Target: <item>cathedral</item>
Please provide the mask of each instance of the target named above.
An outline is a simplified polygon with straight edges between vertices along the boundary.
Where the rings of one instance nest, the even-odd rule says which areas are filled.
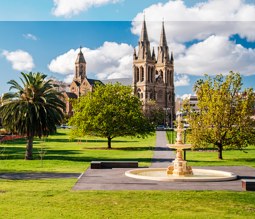
[[[162,24],[162,27],[158,49],[158,53],[156,58],[154,47],[151,53],[150,42],[148,36],[146,24],[145,19],[143,22],[140,39],[138,43],[138,52],[134,48],[133,61],[133,88],[134,94],[138,96],[142,100],[144,111],[149,110],[149,102],[154,100],[156,104],[164,110],[164,125],[169,125],[171,128],[175,115],[175,102],[174,79],[174,60],[172,51],[170,57],[169,53],[169,49],[167,43],[164,25],[164,21]]]
[[[86,62],[80,47],[80,51],[77,56],[75,63],[74,77],[72,82],[70,85],[70,91],[64,93],[66,101],[66,112],[69,116],[72,115],[72,110],[71,99],[76,99],[88,92],[92,92],[96,83],[106,84],[109,83],[114,83],[118,82],[124,85],[132,85],[134,95],[137,95],[142,102],[144,111],[150,111],[150,102],[155,102],[157,106],[158,106],[164,110],[164,120],[161,124],[172,126],[175,115],[175,103],[174,80],[174,62],[173,53],[169,54],[169,49],[167,43],[164,25],[162,22],[162,27],[159,46],[158,47],[158,52],[156,58],[154,47],[151,53],[150,42],[148,36],[145,19],[143,22],[141,34],[138,44],[138,52],[134,48],[133,61],[133,81],[129,79],[123,79],[107,80],[101,81],[87,78],[86,67]]]

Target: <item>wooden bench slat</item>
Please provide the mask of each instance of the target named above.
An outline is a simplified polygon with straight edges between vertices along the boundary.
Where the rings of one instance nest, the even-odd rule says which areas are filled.
[[[138,168],[138,161],[92,161],[91,164],[91,169],[95,169],[112,168]]]

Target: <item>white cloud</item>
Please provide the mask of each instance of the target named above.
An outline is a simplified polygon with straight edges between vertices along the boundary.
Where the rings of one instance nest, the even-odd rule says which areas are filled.
[[[214,74],[220,74],[218,73],[227,74],[231,70],[238,72],[244,75],[255,75],[255,67],[254,63],[255,57],[255,49],[248,49],[239,44],[235,44],[234,42],[229,40],[228,37],[218,36],[210,36],[205,40],[199,43],[193,45],[185,51],[186,52],[176,57],[175,61],[176,71],[180,73],[184,73],[192,75]]]
[[[35,66],[33,61],[33,57],[27,52],[22,50],[18,50],[10,52],[11,51],[4,50],[2,53],[3,56],[12,64],[12,68],[15,70],[22,71],[31,71],[34,67]]]
[[[176,87],[183,86],[189,86],[190,84],[190,80],[188,76],[183,74],[175,74],[175,81],[174,83]]]
[[[87,9],[91,7],[100,6],[105,4],[114,3],[118,2],[120,0],[54,0],[54,7],[52,11],[53,15],[58,16],[71,17],[80,13],[87,10]]]
[[[199,75],[206,73],[211,74],[226,73],[231,70],[238,71],[244,75],[255,75],[255,67],[254,63],[255,57],[255,49],[250,48],[246,48],[228,39],[236,34],[248,41],[255,42],[255,4],[249,4],[242,0],[209,0],[195,5],[191,7],[186,6],[183,0],[171,1],[169,0],[166,4],[160,3],[151,5],[142,12],[137,14],[132,23],[132,32],[137,35],[140,36],[143,17],[145,12],[148,34],[152,45],[158,45],[160,37],[162,19],[164,18],[165,29],[170,51],[174,51],[175,65],[175,71],[180,74]],[[188,78],[177,76],[176,85],[179,86],[189,83]]]
[[[234,34],[238,34],[242,37],[246,37],[250,41],[255,41],[255,27],[254,23],[255,19],[255,4],[248,4],[243,0],[210,0],[206,2],[200,3],[192,7],[187,7],[183,1],[169,1],[164,4],[160,3],[152,5],[144,10],[143,12],[137,14],[132,23],[132,32],[137,35],[140,35],[141,29],[141,22],[145,12],[150,40],[158,42],[159,40],[159,35],[161,27],[160,23],[164,17],[165,23],[165,27],[169,42],[178,42],[180,43],[190,41],[196,39],[201,40],[205,39],[214,34],[216,35],[229,36]]]
[[[28,33],[27,34],[23,34],[23,37],[27,39],[37,41],[38,39],[35,35]]]
[[[132,63],[133,49],[131,45],[125,44],[118,44],[114,42],[105,42],[102,46],[94,50],[87,48],[82,49],[85,59],[87,63],[87,76],[89,77],[101,79],[125,78],[132,77]],[[67,52],[59,56],[52,60],[48,66],[49,70],[53,72],[62,74],[66,75],[65,81],[69,83],[72,79],[74,74],[74,65],[79,49],[72,49]]]

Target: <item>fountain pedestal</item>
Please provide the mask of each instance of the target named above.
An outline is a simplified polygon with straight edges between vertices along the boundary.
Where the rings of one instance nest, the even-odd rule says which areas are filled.
[[[177,122],[178,120],[178,126],[176,130],[177,132],[176,144],[169,144],[167,145],[168,147],[176,149],[176,157],[174,161],[173,160],[172,165],[168,166],[167,170],[167,174],[170,175],[180,176],[193,175],[192,168],[189,166],[187,166],[187,161],[183,160],[183,156],[182,155],[183,149],[187,149],[193,147],[189,144],[184,144],[182,141],[182,134],[183,130],[181,126],[181,118],[179,115]]]
[[[187,161],[183,160],[182,155],[183,149],[179,149],[179,147],[176,152],[176,158],[172,163],[172,165],[168,166],[167,170],[167,174],[169,175],[182,176],[189,175],[193,175],[192,168],[191,166],[187,166]],[[176,145],[169,145],[170,148],[175,148]],[[187,149],[187,144],[186,147]]]

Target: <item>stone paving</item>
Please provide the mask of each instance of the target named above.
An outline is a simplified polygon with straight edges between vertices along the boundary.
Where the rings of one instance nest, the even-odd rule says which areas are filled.
[[[241,183],[241,179],[255,179],[255,169],[253,168],[242,166],[218,166],[216,167],[197,167],[199,168],[219,170],[223,170],[235,173],[237,175],[239,175],[239,179],[234,181],[214,182],[164,182],[147,180],[143,180],[131,178],[125,176],[125,171],[130,170],[125,168],[101,169],[90,169],[89,167],[79,179],[73,188],[73,190],[221,190],[242,191]],[[167,167],[172,160],[173,160],[175,156],[175,152],[169,150],[166,146],[167,142],[166,137],[166,133],[163,131],[157,131],[156,145],[151,167]]]

